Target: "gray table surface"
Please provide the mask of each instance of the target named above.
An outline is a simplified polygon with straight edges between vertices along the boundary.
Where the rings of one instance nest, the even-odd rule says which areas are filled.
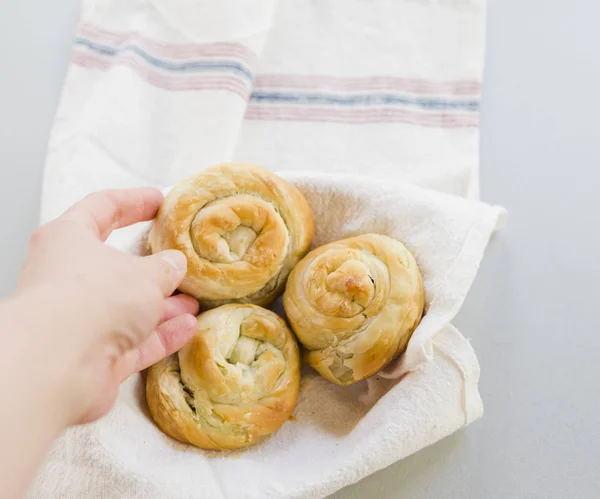
[[[471,338],[482,367],[480,388],[485,405],[485,417],[466,429],[334,495],[336,499],[371,497],[388,498],[600,498],[600,363],[599,299],[600,261],[598,190],[600,183],[600,95],[600,31],[597,26],[600,6],[592,0],[490,0],[488,8],[488,41],[484,90],[481,161],[482,199],[508,207],[510,225],[493,240],[465,306],[455,322]],[[47,138],[70,52],[70,36],[76,21],[79,0],[46,1],[42,0],[1,1],[0,9],[0,212],[3,240],[0,249],[0,293],[7,295],[14,286],[29,234],[37,222],[41,176]]]

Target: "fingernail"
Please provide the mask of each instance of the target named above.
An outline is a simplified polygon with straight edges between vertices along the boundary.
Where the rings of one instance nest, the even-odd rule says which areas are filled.
[[[167,250],[159,253],[159,257],[164,260],[168,263],[179,272],[185,272],[187,268],[187,260],[185,256],[181,251],[175,250]]]

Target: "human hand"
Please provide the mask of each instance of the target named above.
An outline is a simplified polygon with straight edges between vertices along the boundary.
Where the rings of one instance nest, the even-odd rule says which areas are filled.
[[[52,368],[61,370],[66,424],[88,423],[105,414],[114,403],[120,383],[131,374],[145,368],[182,347],[195,330],[198,303],[185,295],[170,296],[183,279],[186,271],[186,260],[182,253],[172,250],[145,257],[124,253],[103,244],[113,230],[153,218],[162,202],[162,195],[157,189],[143,188],[99,192],[86,197],[60,217],[37,230],[32,237],[28,256],[24,265],[15,299],[24,311],[35,306],[26,319],[31,329],[47,336],[39,345],[52,345],[52,354],[58,357]]]

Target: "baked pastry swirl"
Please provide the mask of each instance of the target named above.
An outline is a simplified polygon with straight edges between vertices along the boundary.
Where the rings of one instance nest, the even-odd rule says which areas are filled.
[[[206,449],[233,449],[255,444],[278,429],[291,415],[298,397],[300,373],[299,351],[295,339],[283,320],[273,312],[253,305],[230,304],[205,312],[198,317],[197,332],[190,342],[177,353],[157,363],[149,369],[146,386],[146,397],[151,414],[161,430],[175,439]]]
[[[253,165],[231,163],[216,166],[187,177],[167,194],[149,234],[149,247],[153,253],[168,249],[177,249],[185,253],[188,261],[188,272],[179,290],[196,297],[206,309],[230,302],[251,303],[266,306],[282,292],[290,271],[308,250],[311,242],[314,228],[311,211],[305,199],[297,188],[265,169]]]
[[[399,241],[383,235],[367,234],[327,244],[309,253],[294,269],[289,278],[283,298],[283,304],[290,324],[297,337],[306,349],[305,360],[328,380],[341,385],[351,384],[373,375],[404,350],[423,313],[424,295],[421,276],[414,257]]]

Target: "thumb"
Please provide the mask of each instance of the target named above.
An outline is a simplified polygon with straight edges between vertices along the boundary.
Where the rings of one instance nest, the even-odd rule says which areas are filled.
[[[150,256],[144,257],[145,263],[149,268],[151,278],[157,282],[162,292],[164,297],[170,296],[181,283],[186,274],[187,266],[187,260],[184,254],[177,250],[167,250]]]

